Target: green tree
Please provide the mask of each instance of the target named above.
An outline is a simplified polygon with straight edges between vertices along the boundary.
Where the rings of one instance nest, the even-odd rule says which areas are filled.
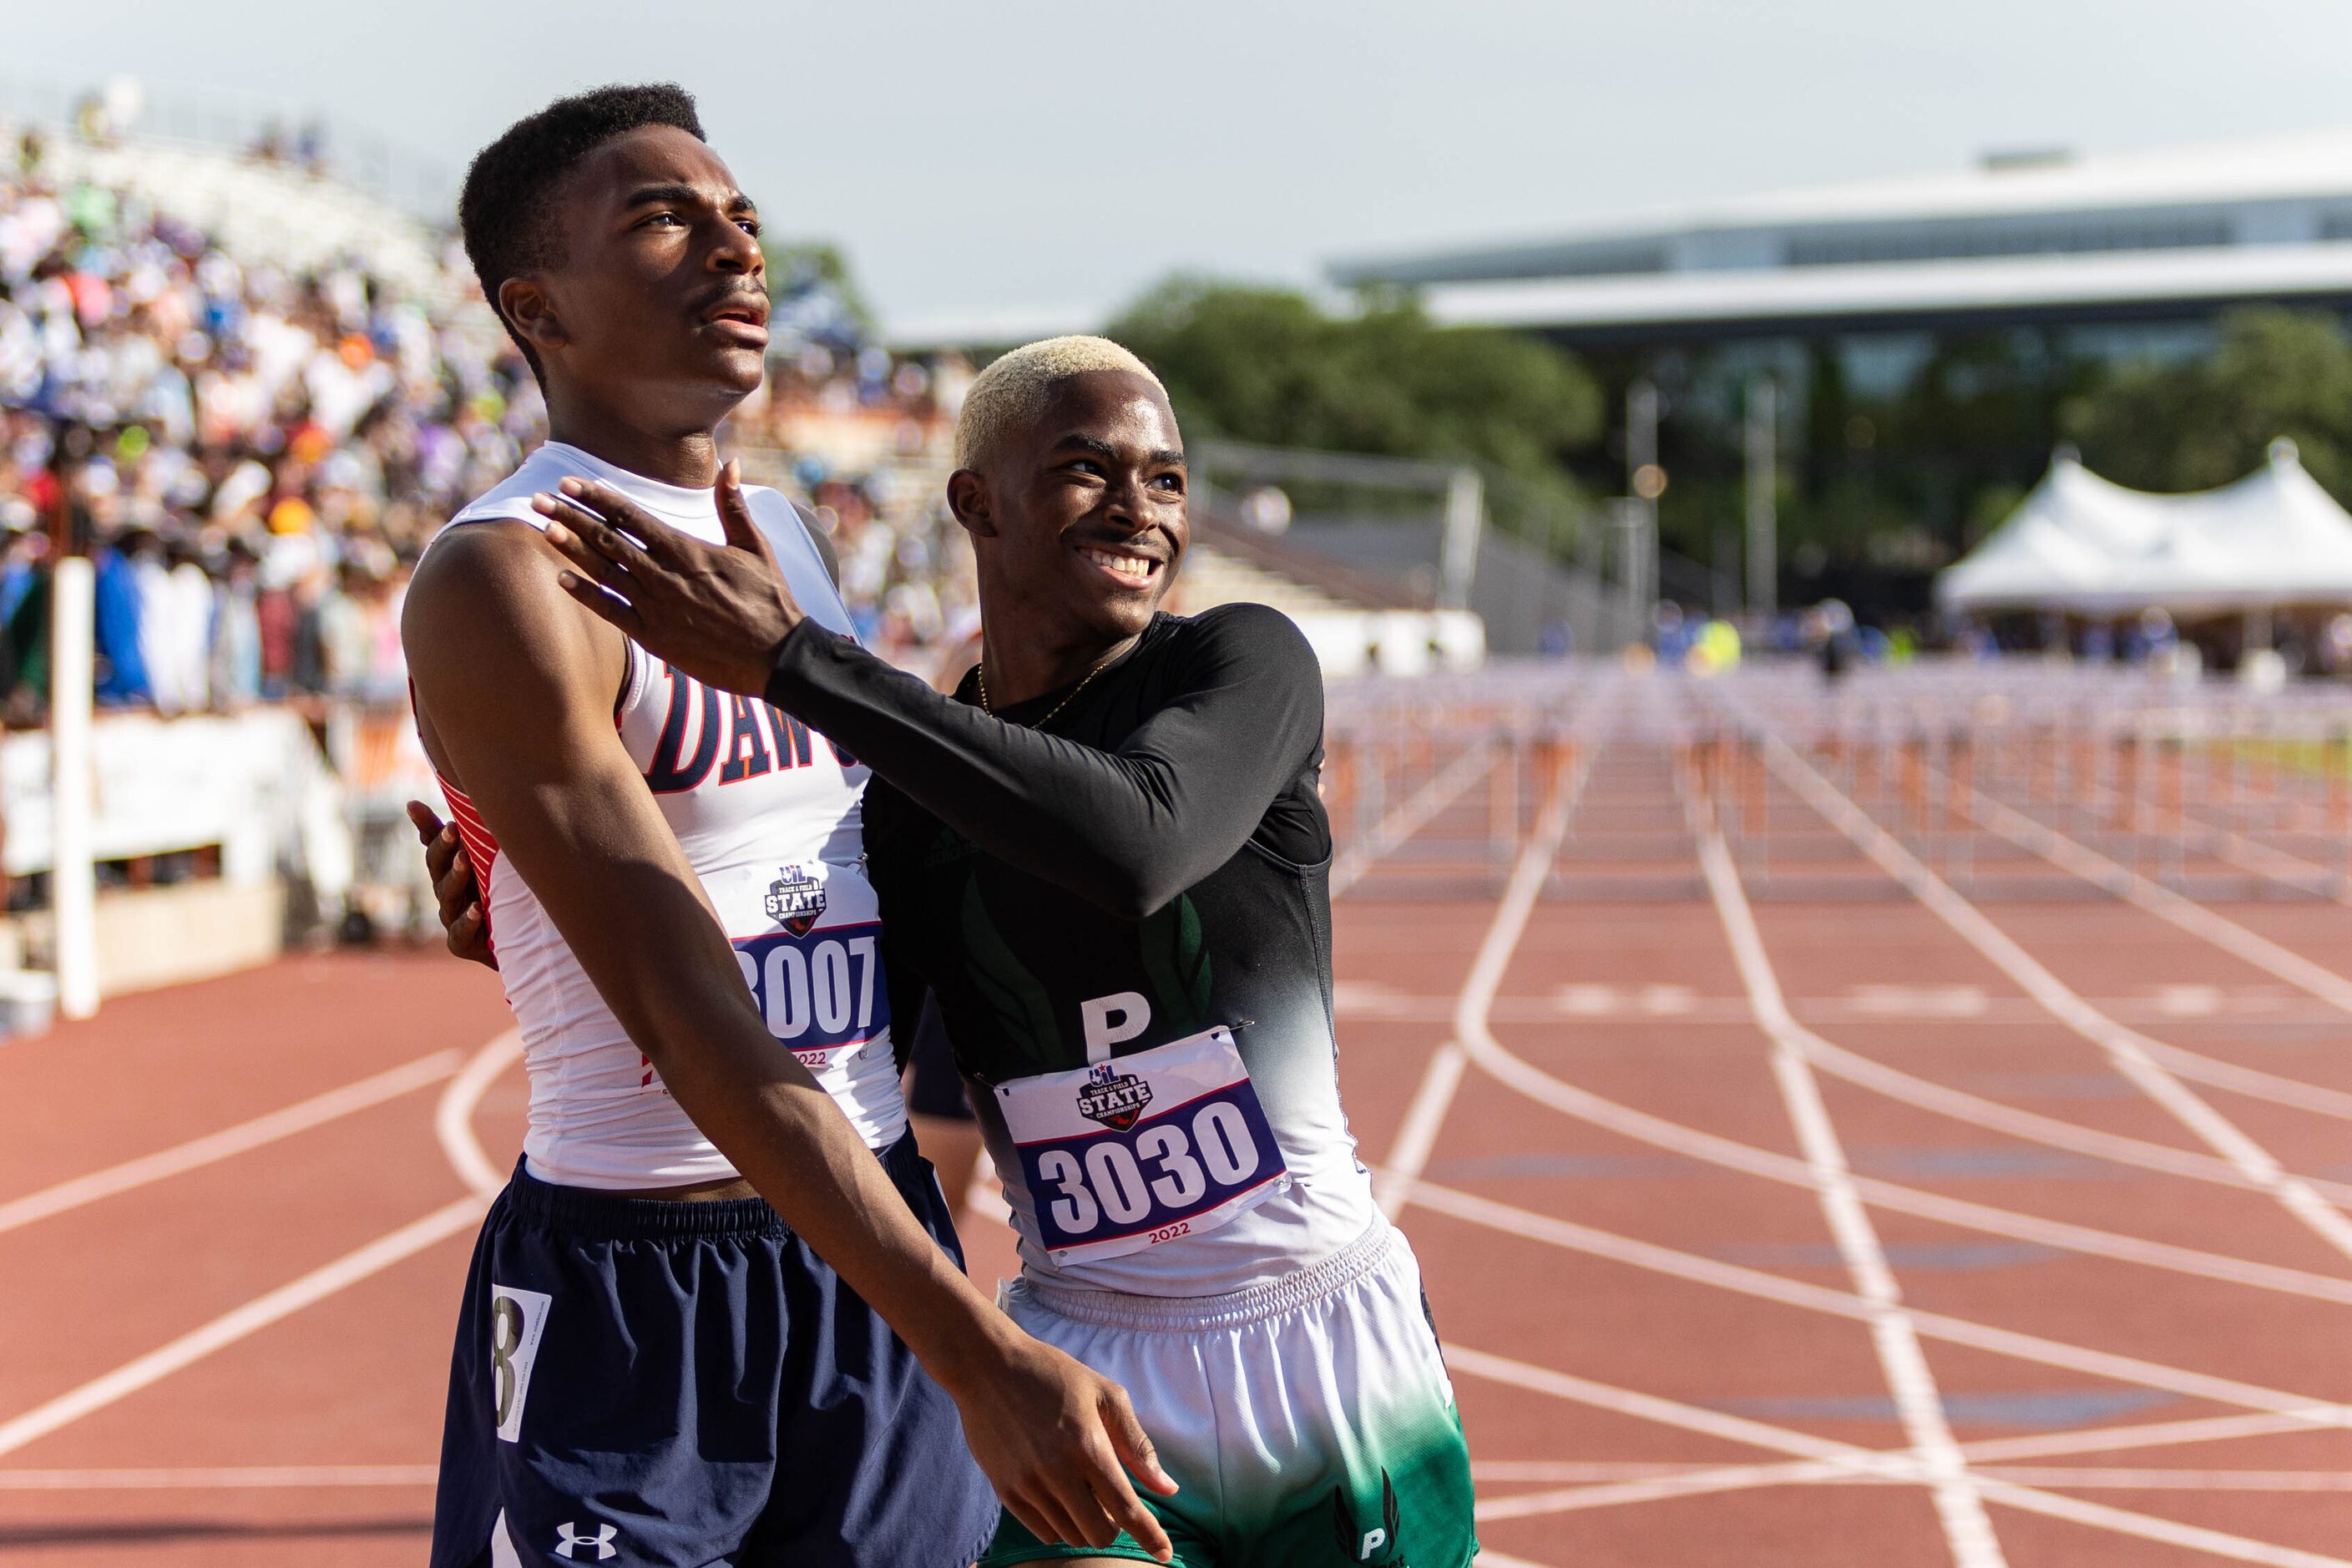
[[[2352,348],[2337,318],[2326,312],[2252,306],[2223,316],[2219,344],[2211,355],[2183,363],[2126,366],[2067,407],[2063,421],[2093,471],[2133,488],[2168,491],[2210,489],[2240,479],[2261,465],[2272,440],[2284,436],[2295,441],[2303,466],[2338,500],[2352,503]]]
[[[1356,314],[1332,314],[1294,291],[1178,276],[1144,295],[1107,331],[1153,364],[1188,430],[1260,444],[1385,456],[1478,460],[1549,495],[1572,495],[1566,458],[1596,438],[1603,416],[1600,389],[1576,360],[1549,344],[1490,329],[1436,325],[1408,297],[1373,299]]]
[[[815,285],[824,287],[868,333],[874,330],[875,317],[856,284],[845,255],[836,244],[824,241],[787,241],[761,237],[761,243],[771,296],[784,296]]]

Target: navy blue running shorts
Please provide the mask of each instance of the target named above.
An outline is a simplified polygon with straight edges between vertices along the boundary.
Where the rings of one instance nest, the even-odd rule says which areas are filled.
[[[999,1505],[967,1449],[957,1409],[883,1321],[759,1198],[695,1202],[637,1199],[539,1182],[519,1167],[479,1232],[453,1355],[431,1568],[498,1568],[602,1563],[618,1568],[956,1568],[972,1562],[995,1530]],[[919,1221],[961,1265],[949,1210],[910,1133],[880,1156]]]

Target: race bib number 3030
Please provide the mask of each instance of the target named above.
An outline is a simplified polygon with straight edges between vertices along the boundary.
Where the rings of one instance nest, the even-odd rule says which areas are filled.
[[[1013,1080],[994,1089],[1033,1200],[1041,1243],[1056,1261],[1119,1256],[1222,1226],[1286,1184],[1286,1167],[1229,1030],[1218,1029],[1083,1068]]]

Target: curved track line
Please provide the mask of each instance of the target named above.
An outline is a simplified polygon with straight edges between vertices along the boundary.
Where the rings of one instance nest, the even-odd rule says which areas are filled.
[[[1457,1000],[1454,1014],[1455,1037],[1444,1042],[1433,1056],[1402,1123],[1388,1163],[1374,1177],[1381,1212],[1393,1219],[1407,1205],[1465,1070],[1466,1059],[1459,1041],[1474,1030],[1483,1031],[1506,970],[1526,928],[1560,846],[1578,789],[1556,773],[1536,828],[1519,856]]]
[[[2342,1011],[2352,1014],[2352,980],[2153,880],[2056,829],[2002,803],[1969,792],[1969,814],[1988,828],[2064,870],[2107,891]]]
[[[1811,1171],[1820,1205],[1864,1311],[1874,1350],[1901,1424],[1916,1457],[1954,1560],[1960,1568],[2000,1568],[2007,1560],[1955,1439],[1939,1391],[1885,1254],[1854,1185],[1849,1163],[1809,1064],[1723,841],[1678,770],[1675,784],[1689,815],[1700,863],[1758,1026],[1772,1043],[1771,1070]]]
[[[451,1047],[219,1131],[0,1204],[0,1234],[154,1182],[198,1169],[397,1098],[449,1077],[457,1068],[462,1054]]]
[[[2352,1281],[2036,1216],[1865,1177],[1857,1177],[1855,1190],[1869,1205],[1981,1232],[2199,1277],[2352,1306]],[[1814,1183],[1803,1161],[1672,1121],[1608,1099],[1551,1076],[1503,1047],[1489,1032],[1462,1042],[1472,1062],[1510,1089],[1551,1109],[1632,1140],[1735,1171],[1811,1190]]]
[[[2016,819],[2017,832],[2005,831],[1976,808],[1980,792],[1968,791],[1971,816],[1995,832],[2121,896],[2130,897],[2125,887],[2084,868],[2089,861],[2100,862],[2126,881],[2137,879],[2161,900],[2178,900],[2191,914],[2191,932],[2214,941],[2211,933],[2193,929],[2196,919],[2208,915],[2252,943],[2260,943],[2282,955],[2281,967],[2273,967],[2221,942],[2225,950],[2340,1007],[2352,1011],[2352,983],[2153,882],[2089,848],[2067,839],[2088,859],[2070,867],[2020,834],[2030,832],[2059,839],[2057,831],[1994,800],[1982,804]],[[2352,1094],[2217,1058],[2142,1035],[2118,1025],[2145,1052],[2179,1076],[2246,1096],[2318,1114],[2352,1121]],[[1927,777],[1944,776],[1927,769]]]
[[[480,1196],[470,1194],[204,1324],[114,1370],[0,1424],[0,1456],[11,1453],[90,1414],[112,1405],[191,1364],[478,1224],[483,1211]]]
[[[2076,1034],[2098,1046],[2117,1070],[2330,1247],[2352,1258],[2352,1220],[2323,1198],[2308,1181],[2288,1173],[2273,1156],[2141,1049],[2135,1036],[2083,999],[1823,778],[1776,733],[1759,731],[1767,765],[1944,923]]]
[[[1513,1206],[1423,1181],[1416,1189],[1416,1204],[1459,1220],[1559,1248],[1809,1311],[1868,1322],[1879,1308],[1862,1295],[1714,1259]],[[2117,1382],[2290,1418],[2287,1427],[2263,1426],[2262,1430],[2352,1426],[2352,1406],[1912,1308],[1909,1314],[1921,1336]]]
[[[1971,790],[1968,796],[1969,814],[1986,827],[2073,875],[2116,895],[2142,910],[2347,1013],[2352,1013],[2352,981],[2138,873],[2029,816]]]
[[[323,1488],[435,1487],[440,1478],[437,1465],[311,1465],[161,1468],[57,1469],[0,1469],[0,1491],[177,1490],[262,1489]]]
[[[436,1128],[452,1164],[470,1189],[467,1195],[231,1310],[110,1372],[0,1425],[0,1455],[5,1455],[123,1399],[199,1361],[447,1238],[480,1220],[486,1196],[504,1182],[473,1138],[470,1113],[492,1079],[520,1054],[520,1035],[510,1030],[483,1046],[448,1084],[436,1109]]]
[[[1692,1468],[1680,1473],[1580,1485],[1484,1500],[1475,1505],[1475,1519],[1483,1521],[1549,1516],[1594,1509],[1780,1486],[1832,1484],[1885,1486],[1917,1479],[1860,1474],[1828,1461],[1801,1460],[1751,1465]]]
[[[2247,1191],[2266,1192],[2272,1189],[2229,1160],[2100,1130],[2009,1105],[1927,1079],[1835,1044],[1800,1024],[1790,1026],[1804,1038],[1804,1052],[1822,1071],[1890,1099],[2030,1142],[2067,1150],[2101,1160]],[[2299,1178],[2315,1193],[2337,1201],[2352,1201],[2352,1183],[2313,1177]]]
[[[1971,1461],[2104,1452],[2128,1452],[2160,1447],[2213,1442],[2305,1430],[2338,1407],[2314,1405],[2302,1415],[2255,1415],[2189,1418],[2176,1421],[2084,1428],[2017,1437],[1977,1440],[1962,1445]]]
[[[1891,1484],[1884,1478],[1853,1474],[1824,1462],[1798,1460],[1770,1465],[1686,1467],[1675,1471],[1610,1479],[1480,1502],[1475,1514],[1480,1521],[1538,1517],[1600,1508],[1778,1486],[1880,1486]],[[2011,1482],[2039,1489],[2301,1493],[2352,1491],[2352,1471],[2209,1471],[2094,1468],[2001,1467],[1980,1471],[1988,1480]]]
[[[520,1029],[510,1029],[483,1045],[454,1077],[436,1107],[435,1128],[436,1137],[456,1174],[477,1194],[492,1196],[505,1185],[509,1176],[483,1151],[472,1125],[474,1112],[491,1082],[524,1054]]]
[[[2170,814],[2181,830],[2184,843],[2282,886],[2292,888],[2326,901],[2352,904],[2352,886],[2347,886],[2346,873],[2258,841],[2176,807]],[[2089,786],[2087,800],[2094,809],[2122,805],[2125,798],[2114,788],[2085,780]]]
[[[2212,1155],[2106,1131],[2006,1104],[1922,1078],[1833,1043],[1797,1021],[1785,1005],[1778,1005],[1772,1028],[1821,1070],[1900,1102],[2025,1140],[2110,1162],[2248,1191],[2267,1192],[2273,1190],[2236,1163]],[[1744,910],[1748,905],[1719,833],[1708,824],[1694,829],[1702,841],[1702,866],[1707,864],[1705,844],[1712,837],[1716,861],[1729,880],[1709,879],[1720,909],[1727,889]],[[2315,1193],[2336,1200],[2352,1201],[2352,1184],[2321,1178],[2299,1178]],[[2137,1036],[2139,1044],[2172,1050]]]
[[[1585,1379],[1459,1346],[1447,1345],[1446,1359],[1453,1370],[1519,1388],[1858,1471],[1916,1482],[1909,1456],[1893,1456]],[[2272,1568],[2352,1568],[2352,1562],[2038,1489],[1981,1476],[1977,1484],[1988,1501],[2118,1533]]]

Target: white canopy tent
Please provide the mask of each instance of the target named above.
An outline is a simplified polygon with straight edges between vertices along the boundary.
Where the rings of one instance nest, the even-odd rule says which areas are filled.
[[[2169,496],[2129,490],[2092,474],[2068,451],[2061,450],[2046,477],[1996,531],[1937,579],[1937,598],[1948,611],[2051,611],[2108,618],[2158,606],[2181,618],[2307,605],[2352,605],[2352,517],[2301,468],[2292,441],[2273,441],[2266,466],[2240,481],[2210,491]]]

